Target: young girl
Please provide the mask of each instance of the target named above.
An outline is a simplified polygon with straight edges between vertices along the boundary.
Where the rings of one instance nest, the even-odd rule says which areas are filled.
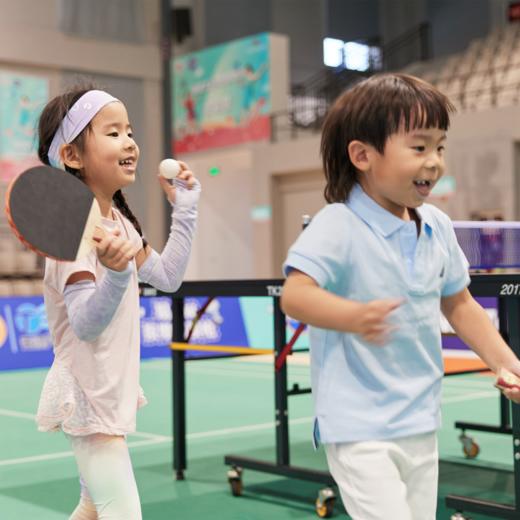
[[[70,518],[74,520],[108,519],[137,520],[142,518],[139,498],[125,437],[129,433],[135,431],[136,410],[146,402],[139,381],[140,341],[139,324],[140,316],[138,278],[164,291],[175,291],[181,283],[187,263],[196,222],[200,185],[185,163],[181,163],[181,171],[172,184],[162,178],[158,178],[172,206],[172,223],[169,237],[161,255],[154,251],[143,237],[139,223],[128,207],[121,190],[135,181],[140,149],[134,140],[127,112],[123,103],[106,92],[92,89],[78,89],[57,97],[48,103],[41,116],[39,124],[39,157],[43,162],[63,169],[82,180],[94,193],[102,211],[104,232],[100,230],[96,247],[86,258],[73,262],[45,261],[44,296],[54,348],[55,358],[44,384],[36,420],[41,431],[62,430],[70,440],[80,473],[81,495],[79,504]]]
[[[449,217],[424,201],[444,172],[444,148],[452,105],[444,95],[420,79],[400,74],[375,75],[341,95],[330,110],[324,124],[321,147],[326,181],[325,197],[330,204],[323,208],[291,247],[284,267],[287,276],[282,295],[282,307],[288,315],[311,325],[311,370],[315,416],[315,440],[324,443],[330,471],[337,483],[346,509],[354,520],[436,520],[438,464],[436,432],[440,425],[440,404],[443,369],[440,330],[440,309],[458,334],[495,372],[504,367],[520,376],[520,363],[468,290],[468,263],[459,247]],[[520,403],[520,391],[503,391],[506,396]]]

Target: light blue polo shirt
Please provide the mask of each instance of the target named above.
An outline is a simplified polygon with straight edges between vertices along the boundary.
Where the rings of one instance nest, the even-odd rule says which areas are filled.
[[[390,321],[397,327],[386,346],[378,347],[363,341],[358,335],[310,327],[311,377],[315,414],[315,440],[328,443],[389,439],[434,431],[440,427],[440,403],[443,372],[440,326],[440,297],[456,294],[469,285],[468,262],[458,245],[450,218],[433,205],[424,204],[416,211],[422,221],[419,237],[415,222],[403,221],[381,207],[356,184],[347,202],[329,204],[319,212],[290,249],[284,267],[286,275],[292,269],[300,270],[310,276],[323,288],[344,298],[365,302],[377,299],[402,298],[403,304],[390,315]]]

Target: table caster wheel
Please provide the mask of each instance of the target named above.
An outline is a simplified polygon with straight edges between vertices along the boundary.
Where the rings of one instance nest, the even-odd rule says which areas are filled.
[[[318,497],[316,501],[316,507],[315,507],[318,517],[323,518],[330,518],[333,513],[336,496],[334,492],[331,488],[325,488],[320,491]]]
[[[243,490],[242,475],[243,469],[234,465],[227,473],[228,481],[230,485],[232,494],[234,496],[241,496]]]
[[[473,438],[463,433],[458,437],[463,446],[463,451],[466,457],[467,458],[472,459],[477,457],[480,451],[480,448]]]

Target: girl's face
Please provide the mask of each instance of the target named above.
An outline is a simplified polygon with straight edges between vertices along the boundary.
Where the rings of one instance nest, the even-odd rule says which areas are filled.
[[[91,122],[90,129],[86,133],[84,151],[82,155],[82,171],[86,184],[94,191],[104,193],[111,197],[116,191],[125,187],[134,182],[139,155],[139,148],[134,140],[126,109],[122,102],[112,102],[101,109]]]
[[[424,202],[437,182],[445,172],[444,147],[446,136],[444,130],[436,128],[420,128],[407,132],[402,131],[392,135],[387,140],[383,155],[372,147],[369,151],[370,159],[370,167],[360,175],[360,182],[365,192],[383,207],[400,218],[409,219],[407,208],[416,208]]]

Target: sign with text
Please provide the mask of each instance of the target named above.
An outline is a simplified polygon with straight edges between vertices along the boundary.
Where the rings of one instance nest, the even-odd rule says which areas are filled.
[[[226,297],[214,299],[196,324],[191,339],[193,344],[236,346],[263,349],[274,349],[273,299],[269,297]],[[49,331],[43,298],[39,296],[0,298],[0,370],[21,369],[51,366],[53,359],[52,340]],[[172,335],[172,321],[171,300],[167,297],[141,297],[140,304],[141,359],[168,357],[172,354],[169,346]],[[185,301],[184,313],[185,317],[184,329],[186,337],[199,310],[207,300],[202,297],[187,297]],[[445,319],[441,323],[443,349],[468,350],[467,346],[457,337]],[[476,298],[498,328],[498,298]],[[216,352],[189,350],[185,352],[187,358],[216,357],[229,355]],[[286,337],[288,342],[300,323],[288,317],[286,325]],[[308,332],[304,331],[294,346],[294,350],[309,348]]]

